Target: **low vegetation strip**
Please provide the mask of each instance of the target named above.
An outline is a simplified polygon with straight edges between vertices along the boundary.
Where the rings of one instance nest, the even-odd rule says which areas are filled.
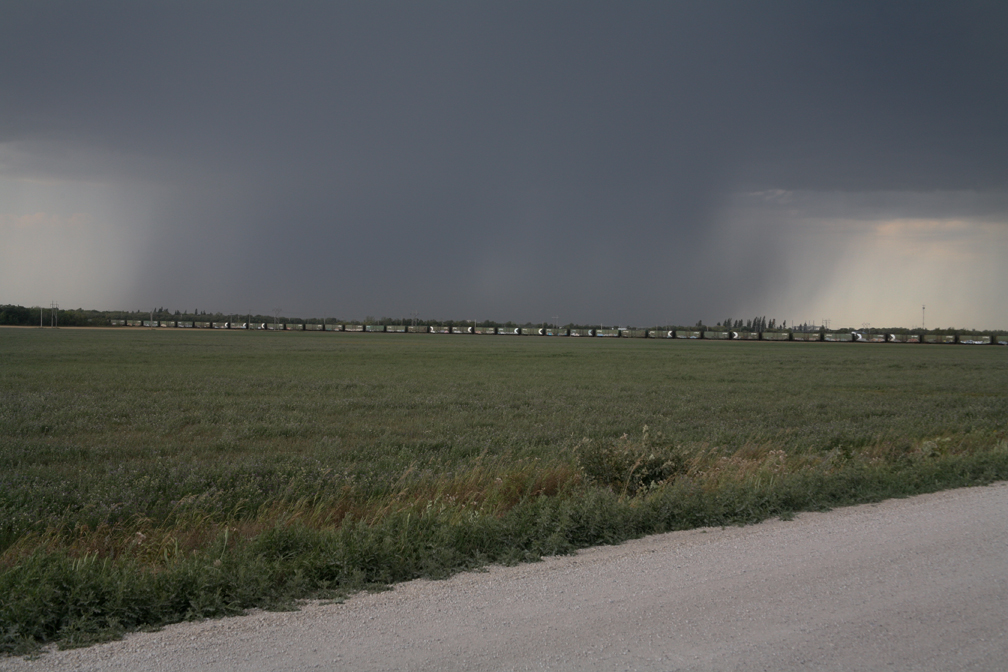
[[[674,351],[649,341],[444,341],[357,336],[229,334],[226,341],[197,333],[0,330],[0,587],[0,650],[20,654],[52,640],[71,647],[178,620],[239,612],[250,607],[287,608],[299,597],[331,598],[420,576],[437,577],[488,563],[511,563],[668,530],[755,522],[771,516],[1007,479],[1005,363],[998,349],[894,349],[852,353],[849,346],[763,344],[742,350],[717,342],[680,343]]]

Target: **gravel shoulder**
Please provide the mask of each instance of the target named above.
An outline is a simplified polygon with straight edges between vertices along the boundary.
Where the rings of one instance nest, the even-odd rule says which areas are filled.
[[[2,670],[450,670],[761,670],[822,669],[1003,670],[1008,656],[1008,482],[799,516],[748,527],[675,532],[515,567],[495,567],[441,581],[412,581],[387,592],[359,595],[341,604],[309,603],[298,612],[268,613],[176,625],[86,649],[48,652],[34,659],[0,658]]]

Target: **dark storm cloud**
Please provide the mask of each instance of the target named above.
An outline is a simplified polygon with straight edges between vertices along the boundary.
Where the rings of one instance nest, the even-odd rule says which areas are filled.
[[[690,319],[737,307],[731,285],[744,280],[750,295],[787,245],[766,243],[744,279],[718,268],[717,217],[734,193],[777,189],[810,192],[1004,192],[1008,186],[1008,90],[1005,4],[817,3],[490,4],[26,3],[6,7],[0,26],[0,142],[19,149],[20,163],[6,166],[7,175],[101,180],[149,194],[142,271],[128,279],[137,303],[264,311],[277,304],[299,314],[404,315],[415,309],[429,317],[592,321],[649,322]],[[717,270],[723,279],[709,288],[691,276]]]

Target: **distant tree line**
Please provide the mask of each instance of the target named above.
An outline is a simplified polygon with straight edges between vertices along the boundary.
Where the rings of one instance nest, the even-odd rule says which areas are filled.
[[[427,319],[401,317],[397,318],[368,316],[361,320],[346,320],[339,318],[303,318],[272,315],[212,312],[196,309],[190,311],[170,310],[162,307],[152,310],[118,311],[102,311],[78,309],[59,309],[55,311],[48,307],[26,307],[0,303],[0,325],[27,326],[50,326],[54,320],[60,326],[110,326],[112,320],[167,320],[197,322],[231,322],[258,324],[275,322],[285,324],[335,324],[354,323],[384,325],[413,324],[443,327],[468,326],[509,328],[527,327],[546,328],[554,326],[571,329],[604,328],[616,328],[620,325],[566,323],[557,325],[547,321],[518,323],[514,322]],[[661,329],[680,330],[699,330],[722,329],[757,332],[789,330],[786,319],[778,324],[777,319],[760,316],[744,320],[728,318],[711,327],[699,320],[695,325],[661,325]],[[914,334],[977,334],[990,332],[971,329],[944,328],[928,329],[897,327],[868,328],[873,333]],[[800,332],[825,331],[825,326],[804,324],[790,326],[790,331]],[[862,327],[854,328],[835,328],[831,331],[864,331]]]
[[[779,324],[775,318],[767,319],[765,315],[745,320],[729,318],[718,323],[716,326],[726,329],[761,333],[767,331],[788,331],[786,319]],[[807,325],[802,325],[799,327],[792,326],[792,331],[814,331],[820,328]]]
[[[110,318],[100,311],[91,311],[80,309],[62,309],[54,310],[48,307],[26,307],[15,305],[0,305],[0,325],[29,326],[49,326],[55,323],[60,326],[104,326],[109,324]]]

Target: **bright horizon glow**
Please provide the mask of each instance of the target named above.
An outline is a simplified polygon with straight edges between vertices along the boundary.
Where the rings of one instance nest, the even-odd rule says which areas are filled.
[[[1008,302],[1003,301],[1008,281],[1008,218],[1002,220],[998,211],[999,200],[975,194],[829,194],[776,191],[769,194],[739,194],[728,211],[718,234],[718,252],[722,254],[725,241],[732,241],[730,263],[740,263],[767,244],[784,251],[782,267],[767,270],[776,280],[763,295],[751,298],[757,314],[788,320],[788,324],[829,320],[832,325],[858,326],[867,323],[880,327],[921,327],[921,304],[926,304],[930,328],[1003,329],[1008,326]],[[892,210],[913,211],[930,210],[995,210],[991,215],[934,217],[891,217]],[[836,216],[849,211],[854,217]]]

